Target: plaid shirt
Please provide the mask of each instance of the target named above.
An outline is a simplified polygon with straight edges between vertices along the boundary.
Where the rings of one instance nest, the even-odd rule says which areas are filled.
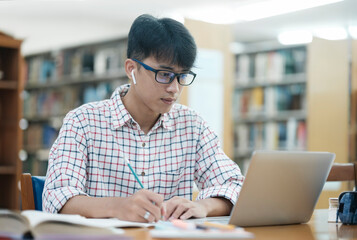
[[[54,213],[59,211],[70,198],[77,195],[85,195],[95,197],[129,197],[141,188],[122,157],[126,155],[145,188],[162,195],[166,201],[174,196],[180,196],[191,200],[194,181],[200,190],[197,200],[212,197],[223,197],[230,200],[234,204],[237,198],[244,179],[238,166],[223,153],[216,135],[196,112],[180,104],[175,104],[169,112],[162,115],[147,135],[143,132],[124,106],[121,99],[127,92],[130,85],[124,85],[115,90],[110,99],[98,102],[86,104],[68,113],[64,121],[58,137],[50,151],[47,175],[43,193],[43,210]]]

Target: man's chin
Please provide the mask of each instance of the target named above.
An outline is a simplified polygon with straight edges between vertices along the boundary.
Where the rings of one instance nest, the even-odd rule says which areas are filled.
[[[173,104],[170,106],[165,107],[167,108],[162,108],[160,112],[160,114],[164,114],[170,112],[171,108],[172,110]]]

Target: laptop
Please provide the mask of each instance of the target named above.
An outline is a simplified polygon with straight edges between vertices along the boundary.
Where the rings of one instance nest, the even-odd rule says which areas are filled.
[[[248,171],[238,199],[233,209],[229,218],[229,223],[240,227],[294,224],[309,222],[320,194],[327,178],[335,157],[335,153],[321,152],[312,152],[270,151],[255,151],[252,156]],[[223,222],[228,220],[223,217],[206,218],[206,220],[218,222]]]

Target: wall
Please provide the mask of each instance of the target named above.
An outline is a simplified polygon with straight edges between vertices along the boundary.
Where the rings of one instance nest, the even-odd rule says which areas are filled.
[[[223,149],[228,156],[232,158],[233,156],[233,133],[231,105],[232,103],[232,96],[233,74],[234,68],[233,64],[234,60],[233,55],[229,49],[229,45],[232,41],[232,31],[231,26],[225,25],[218,25],[187,19],[185,21],[185,25],[189,30],[193,36],[199,49],[212,50],[216,50],[222,53],[223,59],[223,80],[222,78],[223,94],[224,98],[222,104],[223,111],[222,128],[222,133],[223,139],[220,140],[223,142]],[[189,96],[190,86],[184,90],[184,91],[181,97],[181,103],[188,105],[190,101]],[[204,96],[205,92],[201,92],[202,96]],[[219,114],[216,112],[212,112],[212,114]],[[201,109],[195,109],[199,112]]]
[[[333,152],[337,155],[335,162],[343,163],[348,162],[349,156],[348,154],[349,108],[349,46],[347,40],[335,41],[331,41],[315,38],[309,46],[308,55],[308,93],[307,97],[308,105],[308,123],[307,127],[308,137],[308,151],[324,151]],[[339,193],[347,188],[346,184],[327,183],[320,197],[317,208],[328,208],[328,197],[338,197]]]

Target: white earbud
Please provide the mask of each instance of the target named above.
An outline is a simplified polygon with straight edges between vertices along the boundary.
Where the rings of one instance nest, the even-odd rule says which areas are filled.
[[[131,72],[131,73],[133,80],[133,82],[136,86],[136,80],[134,74],[134,68]]]

